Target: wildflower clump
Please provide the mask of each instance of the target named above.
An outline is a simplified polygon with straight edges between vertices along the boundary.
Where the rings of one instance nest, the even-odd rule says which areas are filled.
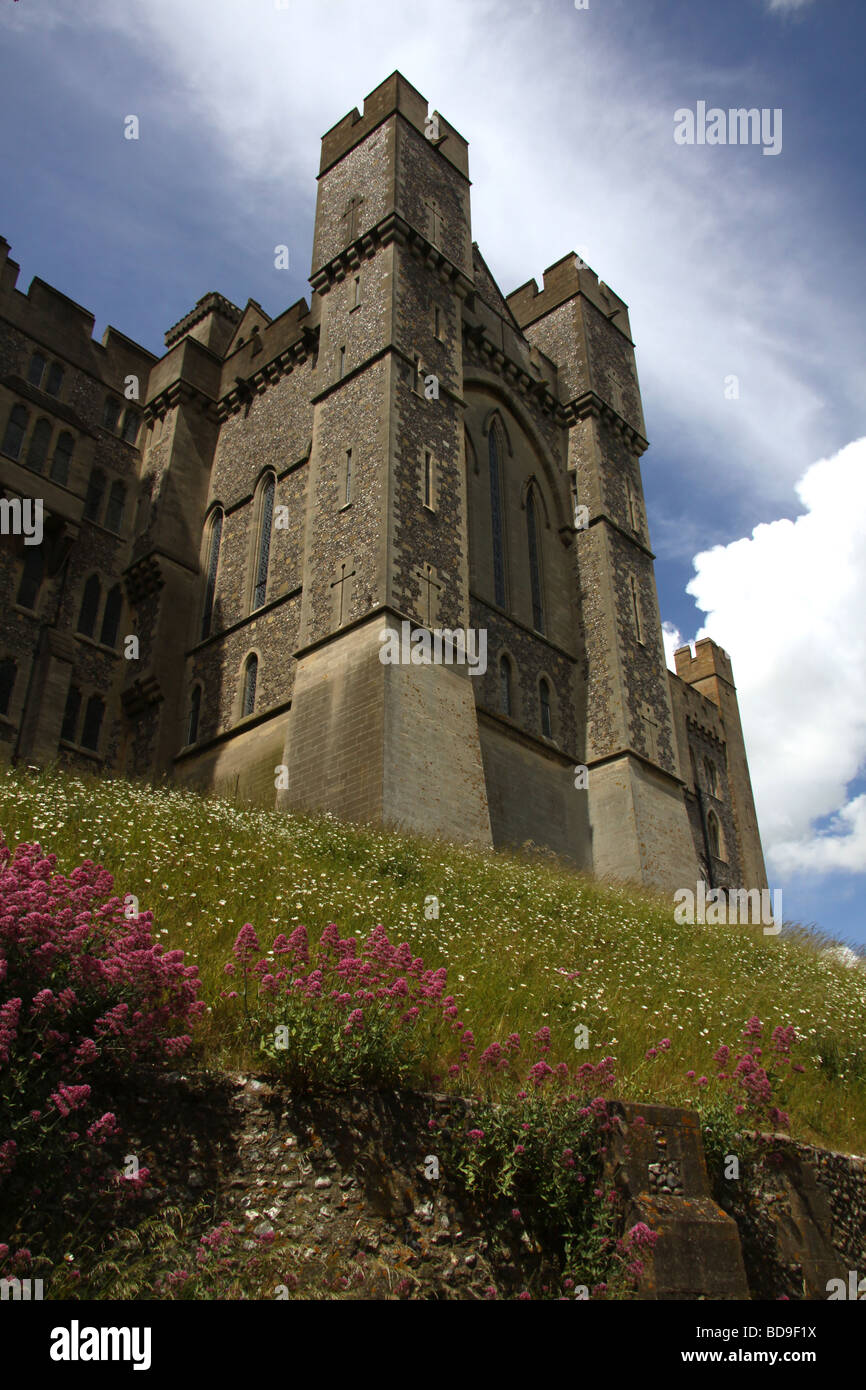
[[[453,1033],[459,1060],[453,1064],[459,1071],[474,1050],[472,1034],[457,1021],[454,1000],[444,995],[447,969],[428,970],[406,943],[392,945],[383,926],[376,926],[361,947],[355,937],[342,938],[335,923],[325,927],[316,946],[311,946],[305,926],[298,926],[288,938],[280,932],[267,954],[262,955],[256,931],[246,923],[238,934],[224,970],[233,987],[221,993],[229,1020],[242,1035],[257,1038],[261,1054],[280,1076],[297,1086],[358,1084],[366,1082],[384,1086],[403,1084],[418,1076],[423,1058]]]
[[[57,871],[55,855],[43,855],[39,844],[20,844],[14,853],[0,841],[0,1230],[43,1228],[69,1205],[124,1186],[111,1161],[121,1132],[116,1101],[125,1081],[144,1063],[157,1064],[180,1055],[190,1046],[193,1021],[202,1012],[197,967],[185,965],[183,951],[166,951],[153,939],[151,913],[133,913],[113,891],[113,876],[89,860],[65,876]],[[141,1168],[128,1184],[130,1193],[140,1190],[147,1171]]]

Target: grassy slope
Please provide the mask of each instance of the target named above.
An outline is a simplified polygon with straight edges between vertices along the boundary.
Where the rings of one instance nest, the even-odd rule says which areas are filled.
[[[848,969],[818,953],[824,941],[804,931],[787,938],[764,937],[760,928],[691,927],[674,924],[671,900],[605,887],[564,870],[499,854],[484,854],[323,819],[316,821],[249,809],[180,792],[47,772],[4,769],[0,776],[0,831],[8,844],[37,839],[67,872],[85,857],[101,862],[115,875],[117,892],[137,894],[141,909],[152,909],[162,942],[188,951],[198,964],[209,1004],[226,984],[222,970],[239,927],[250,921],[266,949],[276,933],[303,922],[315,937],[328,921],[362,938],[380,921],[394,940],[407,940],[429,967],[448,966],[448,986],[481,1048],[515,1030],[527,1038],[545,1023],[552,1029],[552,1061],[593,1061],[614,1054],[620,1097],[686,1103],[693,1092],[685,1072],[713,1075],[712,1053],[722,1041],[738,1048],[742,1026],[755,1013],[770,1027],[793,1023],[804,1040],[798,1059],[807,1067],[783,1099],[798,1137],[863,1153],[866,1149],[866,970]],[[212,1018],[199,1041],[199,1056],[212,1064],[236,1063]],[[589,1029],[589,1051],[574,1052],[574,1028],[581,1023]],[[666,1036],[672,1040],[671,1051],[650,1062],[644,1052]],[[428,894],[439,899],[439,920],[424,917]]]

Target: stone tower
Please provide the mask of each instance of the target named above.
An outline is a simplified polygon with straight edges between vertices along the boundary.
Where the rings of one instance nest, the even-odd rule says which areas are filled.
[[[534,281],[510,295],[508,301],[527,337],[559,365],[559,400],[568,434],[568,469],[575,506],[587,509],[576,539],[588,668],[586,750],[593,868],[604,877],[622,876],[654,884],[694,882],[697,871],[693,841],[684,805],[654,574],[641,482],[640,457],[647,447],[627,306],[572,253],[545,272],[542,292]]]
[[[355,111],[323,137],[311,280],[319,302],[319,374],[314,409],[298,662],[285,757],[288,774],[287,805],[400,824],[489,844],[491,839],[470,676],[459,666],[382,665],[380,632],[403,622],[454,629],[468,624],[467,516],[462,411],[461,304],[473,287],[467,145],[444,121],[437,142],[426,137],[427,103],[396,73],[366,101],[362,117]],[[433,460],[432,493],[424,500],[425,453]],[[428,377],[436,377],[436,396],[424,392]]]

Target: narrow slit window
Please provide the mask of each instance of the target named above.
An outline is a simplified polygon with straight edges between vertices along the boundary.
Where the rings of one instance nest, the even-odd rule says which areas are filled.
[[[120,480],[114,480],[111,485],[104,523],[106,528],[116,533],[120,533],[122,525],[126,494],[126,484]]]
[[[507,655],[503,655],[500,662],[500,701],[502,713],[507,716],[512,716],[512,673],[511,662]]]
[[[242,711],[242,718],[254,714],[256,696],[258,665],[258,658],[253,654],[247,660],[244,671]]]
[[[32,433],[27,452],[26,461],[28,467],[37,472],[41,472],[46,459],[53,429],[51,422],[45,418],[40,418],[36,423]]]
[[[69,689],[65,706],[60,736],[63,742],[76,743],[76,734],[81,703],[81,693],[77,687],[73,685]]]
[[[262,488],[257,559],[256,579],[253,602],[254,610],[262,607],[266,600],[273,515],[275,484],[274,476],[270,475]]]
[[[88,637],[93,637],[101,596],[101,585],[97,575],[91,575],[85,583],[78,621],[77,631]]]
[[[90,521],[97,522],[100,514],[107,479],[101,469],[95,468],[91,473],[86,494],[84,512],[84,518]]]
[[[210,527],[208,546],[206,588],[202,619],[201,637],[203,641],[210,634],[214,603],[217,573],[219,564],[223,514],[221,510],[217,510],[214,514]]]
[[[105,711],[105,703],[99,695],[92,695],[88,700],[85,713],[81,737],[81,746],[95,753],[98,749],[100,733]]]
[[[432,509],[433,503],[433,461],[430,451],[425,450],[424,455],[424,505],[428,508]]]
[[[34,353],[30,360],[27,379],[29,384],[37,388],[41,386],[46,364],[46,360],[42,354],[38,353]]]
[[[116,644],[122,608],[122,590],[120,585],[114,585],[109,592],[106,601],[100,635],[101,644],[113,648]]]
[[[540,720],[542,733],[545,738],[553,739],[550,695],[550,690],[546,679],[542,679],[539,686]]]
[[[53,362],[49,368],[45,389],[47,393],[55,397],[59,396],[62,386],[64,373],[62,368],[59,363]]]
[[[352,499],[352,448],[346,450],[345,471],[344,505],[348,505]]]
[[[630,579],[630,587],[632,604],[634,628],[637,641],[643,646],[643,639],[639,599],[636,581],[633,576]]]
[[[539,552],[538,521],[535,503],[535,488],[530,488],[526,503],[527,537],[528,545],[533,626],[540,633],[544,633],[544,617]]]
[[[62,431],[58,438],[53,457],[50,472],[51,479],[63,486],[68,485],[74,442],[73,436],[67,431]]]
[[[506,606],[504,551],[503,540],[502,487],[498,430],[495,425],[489,432],[489,470],[494,589],[494,601],[501,609]]]
[[[202,686],[197,684],[193,689],[190,701],[187,740],[188,745],[195,744],[198,740],[198,736],[202,691]]]
[[[26,408],[22,405],[16,404],[11,410],[4,435],[2,447],[2,452],[17,460],[19,457],[26,432],[29,418]]]

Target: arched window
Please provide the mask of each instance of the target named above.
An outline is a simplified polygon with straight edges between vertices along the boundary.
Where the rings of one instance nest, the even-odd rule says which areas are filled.
[[[63,369],[57,362],[53,362],[49,369],[45,389],[47,393],[55,396],[59,396],[61,390],[63,379]]]
[[[2,452],[14,459],[19,458],[28,423],[28,413],[25,407],[19,403],[12,407],[3,438]]]
[[[44,417],[37,420],[30,439],[26,457],[27,466],[37,472],[41,471],[45,461],[52,433],[52,423]]]
[[[100,635],[100,641],[104,646],[114,647],[116,643],[123,602],[121,585],[117,584],[109,590],[104,610]]]
[[[123,481],[115,479],[111,485],[104,521],[105,528],[117,533],[121,532],[126,493],[126,486]]]
[[[217,509],[212,515],[207,548],[206,575],[206,588],[202,619],[201,640],[207,638],[210,633],[220,553],[223,513],[221,509]]]
[[[708,842],[711,855],[716,858],[721,858],[721,841],[720,828],[718,818],[714,812],[710,811],[707,817],[707,830]]]
[[[98,521],[105,489],[106,481],[105,475],[101,469],[95,467],[91,472],[85,500],[84,519],[91,521]]]
[[[139,429],[140,419],[139,412],[128,407],[124,419],[122,435],[123,440],[131,444],[135,444]]]
[[[248,657],[244,668],[242,718],[254,713],[256,693],[258,665],[258,659],[254,653]]]
[[[550,689],[546,679],[542,678],[539,684],[539,695],[540,717],[542,735],[547,738],[552,739],[553,735],[552,728]]]
[[[273,475],[268,475],[261,487],[259,502],[259,517],[258,538],[256,554],[256,575],[253,599],[253,611],[264,605],[266,598],[273,515],[275,480]]]
[[[190,701],[187,737],[187,744],[191,745],[197,743],[199,725],[202,690],[202,686],[198,684],[193,687]]]
[[[495,603],[500,607],[506,607],[505,565],[504,554],[501,455],[498,426],[494,422],[489,432],[489,465],[491,518],[493,557],[494,597]]]
[[[718,780],[716,767],[714,763],[710,758],[704,759],[704,766],[707,789],[712,796],[717,796]]]
[[[542,597],[542,585],[539,556],[538,520],[535,499],[535,488],[530,487],[526,500],[526,514],[533,625],[536,631],[544,633],[544,617]]]
[[[83,596],[78,619],[77,631],[89,637],[93,637],[101,595],[101,587],[99,579],[96,575],[90,575],[84,587]]]
[[[42,546],[26,546],[20,582],[16,600],[19,606],[31,610],[36,610],[39,594],[44,576],[44,564]]]
[[[15,661],[10,658],[5,658],[0,663],[0,715],[8,715],[12,695],[17,674],[17,667]]]
[[[508,716],[512,716],[512,668],[510,658],[506,655],[502,655],[500,662],[500,704],[502,713]]]
[[[64,486],[68,485],[71,460],[74,446],[73,436],[67,431],[63,431],[59,436],[55,449],[50,472],[51,479]]]
[[[105,703],[99,695],[92,695],[88,700],[85,713],[81,737],[81,746],[92,751],[97,751],[102,723],[105,711]]]
[[[77,687],[73,685],[69,689],[65,707],[60,736],[61,740],[66,742],[75,743],[77,727],[81,703],[81,694]]]
[[[41,353],[36,352],[32,356],[29,363],[27,379],[29,384],[35,387],[41,387],[43,374],[45,369],[46,360]]]
[[[112,395],[106,398],[104,405],[102,423],[104,427],[112,432],[116,432],[118,425],[120,413],[120,406],[117,400]]]

